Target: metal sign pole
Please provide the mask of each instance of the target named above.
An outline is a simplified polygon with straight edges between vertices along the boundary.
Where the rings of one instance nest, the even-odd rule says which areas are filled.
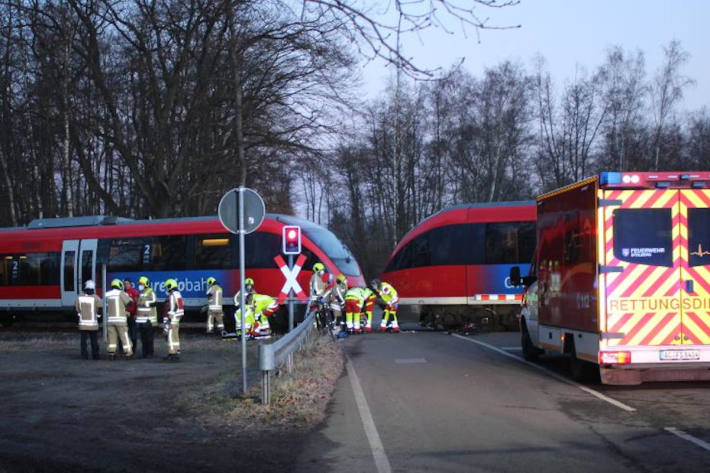
[[[245,287],[245,244],[244,237],[245,233],[244,222],[244,187],[240,186],[238,192],[238,198],[239,246],[240,276],[240,298],[241,320],[241,334],[242,356],[242,391],[246,396],[247,390],[247,358],[246,335],[246,324]]]
[[[103,315],[102,313],[103,321],[103,335],[104,343],[107,344],[108,342],[107,319],[108,321],[107,311],[106,290],[106,286],[107,268],[105,262],[102,266],[102,287]]]
[[[293,288],[290,288],[288,296],[289,296],[288,310],[289,318],[289,333],[294,327],[294,304],[293,297],[294,293]],[[289,269],[292,270],[293,268],[293,255],[289,253],[288,257],[288,261]]]

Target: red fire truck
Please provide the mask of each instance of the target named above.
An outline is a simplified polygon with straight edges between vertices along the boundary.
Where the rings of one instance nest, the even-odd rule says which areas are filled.
[[[710,172],[617,173],[607,172],[540,196],[537,200],[537,247],[529,275],[521,279],[518,267],[511,270],[511,280],[526,286],[520,321],[521,341],[524,357],[531,359],[546,350],[570,355],[573,377],[581,377],[597,367],[604,384],[636,384],[647,381],[686,380],[709,380],[710,373]]]

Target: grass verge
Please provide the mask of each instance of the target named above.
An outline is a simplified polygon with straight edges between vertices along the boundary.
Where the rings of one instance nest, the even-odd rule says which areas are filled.
[[[290,374],[283,371],[277,376],[271,376],[272,397],[269,405],[261,405],[261,381],[256,382],[249,390],[246,396],[238,396],[241,380],[235,380],[232,373],[222,375],[212,383],[184,393],[179,400],[180,407],[188,411],[203,423],[214,426],[238,427],[251,430],[296,429],[307,429],[317,424],[324,419],[326,408],[344,365],[342,353],[336,343],[328,336],[321,336],[314,340],[303,350],[294,355],[294,372]]]

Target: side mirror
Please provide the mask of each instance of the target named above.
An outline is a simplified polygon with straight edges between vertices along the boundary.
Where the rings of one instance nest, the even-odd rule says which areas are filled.
[[[521,279],[521,275],[519,266],[515,266],[511,267],[509,276],[510,282],[513,286],[520,286],[522,283]]]

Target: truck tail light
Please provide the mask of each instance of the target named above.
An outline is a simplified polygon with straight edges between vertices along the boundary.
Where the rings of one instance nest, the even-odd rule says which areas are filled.
[[[631,364],[631,352],[627,351],[605,351],[599,353],[599,363],[603,365],[614,364],[620,365]]]

